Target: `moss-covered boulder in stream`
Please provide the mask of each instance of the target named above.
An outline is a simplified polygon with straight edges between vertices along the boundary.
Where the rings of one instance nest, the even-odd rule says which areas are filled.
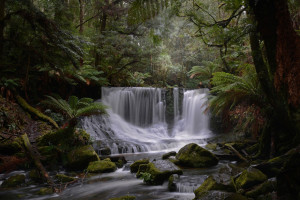
[[[183,175],[181,174],[183,174],[182,170],[177,167],[176,165],[171,162],[167,160],[159,160],[151,163],[145,164],[141,164],[137,173],[137,177],[139,178],[143,178],[145,183],[149,184],[150,185],[161,185],[166,180],[173,174]]]
[[[213,166],[218,164],[218,159],[214,154],[207,150],[194,143],[190,143],[192,144],[189,144],[180,149],[176,156],[176,157],[179,161],[179,165],[187,167],[196,167],[194,168],[203,167],[208,167]]]
[[[209,191],[216,190],[229,192],[233,192],[234,191],[234,187],[230,180],[230,177],[226,178],[229,180],[224,181],[216,177],[210,176],[202,183],[202,185],[194,191],[195,195],[195,200],[202,199]]]
[[[67,165],[66,163],[67,168],[71,169],[72,170],[82,170],[86,168],[90,162],[99,160],[99,158],[93,147],[90,145],[85,145],[87,146],[78,147],[73,150],[67,154]]]
[[[17,187],[25,183],[25,175],[21,174],[16,175],[12,176],[7,179],[2,183],[1,187],[8,188],[13,187]]]
[[[98,161],[90,162],[88,166],[87,171],[91,173],[103,173],[112,172],[116,171],[117,167],[115,163],[110,161],[111,160],[100,160],[102,161]]]
[[[130,169],[131,173],[137,173],[139,169],[139,166],[142,164],[147,164],[149,163],[149,159],[140,159],[142,160],[138,160],[134,162],[134,163],[130,165]]]
[[[60,183],[65,183],[70,182],[75,180],[75,178],[62,174],[57,174],[55,177],[56,180]]]
[[[267,176],[259,170],[251,167],[243,171],[241,175],[237,178],[235,182],[237,189],[246,189],[258,184],[259,184],[267,180]]]

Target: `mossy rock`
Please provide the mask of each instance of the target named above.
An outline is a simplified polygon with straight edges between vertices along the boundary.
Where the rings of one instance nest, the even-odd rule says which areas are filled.
[[[163,160],[167,159],[172,156],[176,156],[177,153],[174,151],[170,151],[172,152],[169,152],[165,154],[162,155],[162,159],[165,159]]]
[[[41,157],[41,161],[45,164],[57,164],[57,161],[58,163],[60,153],[55,146],[39,146],[38,149],[39,154],[40,152]]]
[[[245,150],[248,154],[252,155],[258,152],[259,147],[259,143],[255,144],[251,146],[246,148]]]
[[[41,188],[36,194],[41,195],[48,195],[53,194],[53,192],[52,188],[43,187],[45,188]]]
[[[154,163],[142,164],[140,165],[137,173],[137,177],[139,178],[143,178],[145,183],[151,185],[161,185],[166,180],[173,174],[183,175],[183,171],[171,162],[167,160],[159,160],[157,161],[152,162]]]
[[[264,174],[259,170],[251,167],[246,170],[243,171],[241,175],[237,178],[235,182],[237,189],[246,189],[258,184],[259,184],[267,180],[267,176]]]
[[[70,182],[75,180],[75,178],[62,174],[57,174],[55,177],[55,179],[61,183],[65,183]]]
[[[192,144],[189,144],[180,149],[181,150],[177,153],[176,157],[179,161],[179,163],[181,166],[198,168],[204,167],[208,167],[213,166],[218,164],[218,159],[214,154],[207,150],[194,143],[190,143]]]
[[[147,164],[149,163],[149,159],[140,159],[142,160],[138,160],[134,162],[134,163],[130,165],[130,169],[131,173],[137,173],[139,169],[139,166],[142,164]]]
[[[15,175],[10,177],[6,180],[3,182],[1,186],[5,188],[16,187],[20,186],[25,183],[25,175],[19,174],[20,175]]]
[[[103,173],[112,172],[116,171],[117,167],[115,163],[114,163],[109,160],[101,160],[103,161],[98,161],[90,162],[88,166],[87,171],[91,173]]]
[[[68,143],[69,138],[74,134],[75,129],[71,128],[66,128],[62,129],[59,129],[59,130],[47,133],[41,136],[37,139],[38,143],[38,146],[59,145],[57,144],[65,143],[69,144]]]
[[[223,191],[230,192],[234,191],[234,188],[232,184],[225,185],[220,182],[216,181],[214,177],[213,176],[209,176],[201,185],[201,186],[197,188],[194,192],[195,194],[195,200],[201,199],[204,196],[210,191],[213,190],[218,190]]]
[[[42,183],[43,182],[43,178],[40,174],[38,170],[34,169],[30,171],[29,174],[29,178],[33,181],[38,183]]]
[[[249,197],[254,198],[258,198],[258,196],[265,194],[266,194],[275,190],[276,190],[277,183],[276,180],[272,179],[268,180],[261,184],[255,187],[251,190],[245,193],[246,196]]]
[[[85,145],[87,146],[78,147],[67,154],[67,168],[68,168],[72,170],[82,170],[86,168],[90,162],[99,160],[99,158],[93,147],[90,145]]]
[[[137,198],[133,196],[124,196],[122,197],[111,198],[108,200],[134,200]]]
[[[171,193],[172,192],[176,191],[177,187],[175,182],[174,184],[174,175],[171,175],[168,180],[168,189]]]
[[[202,195],[200,199],[196,197],[194,200],[248,200],[248,198],[240,194],[228,192],[216,190],[211,190]]]
[[[0,151],[2,155],[13,155],[21,151],[22,151],[22,147],[23,146],[19,145],[23,143],[20,143],[19,139],[15,139],[15,140],[2,143],[0,143]]]
[[[209,150],[215,151],[217,148],[217,144],[215,143],[209,143],[205,145],[205,148]]]

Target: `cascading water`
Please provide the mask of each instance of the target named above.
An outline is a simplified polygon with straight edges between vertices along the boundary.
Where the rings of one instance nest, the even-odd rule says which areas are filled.
[[[174,106],[174,127],[170,133],[165,117],[166,108],[165,97],[165,90],[158,88],[128,88],[118,87],[114,88],[102,87],[102,102],[110,108],[107,111],[108,115],[104,116],[97,116],[87,117],[82,120],[82,126],[91,136],[95,141],[99,140],[108,147],[110,148],[113,154],[126,153],[145,152],[163,150],[177,149],[188,143],[192,142],[196,139],[202,139],[208,136],[210,132],[208,126],[209,120],[204,111],[206,107],[205,103],[207,100],[207,90],[203,89],[185,91],[184,94],[182,110],[182,115],[180,118],[179,105],[179,88],[173,90]]]

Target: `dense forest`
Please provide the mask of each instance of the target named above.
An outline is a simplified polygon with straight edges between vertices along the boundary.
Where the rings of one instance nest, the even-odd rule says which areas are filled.
[[[143,180],[145,189],[149,185],[160,185],[167,180],[169,192],[178,191],[181,173],[190,175],[187,169],[200,168],[190,179],[205,174],[207,179],[200,181],[196,188],[191,189],[192,197],[175,196],[161,197],[130,192],[107,195],[103,191],[98,199],[161,199],[300,199],[300,14],[300,1],[294,0],[82,0],[0,0],[0,184],[0,199],[14,198],[19,199],[41,198],[58,199],[73,198],[71,194],[64,192],[81,184],[95,181],[90,174],[113,172],[124,166]],[[163,164],[156,158],[144,156],[134,159],[126,154],[161,150],[159,157],[170,148],[143,150],[141,141],[135,142],[130,153],[125,134],[117,140],[111,136],[108,141],[103,137],[95,138],[89,129],[99,125],[106,135],[118,135],[112,124],[106,130],[107,116],[116,121],[115,112],[128,123],[140,128],[137,132],[147,131],[155,136],[155,140],[167,144],[166,139],[156,139],[162,128],[152,131],[163,121],[168,140],[176,139],[175,128],[187,126],[187,121],[181,124],[179,119],[193,121],[193,128],[184,147],[177,144],[176,150],[163,155]],[[206,147],[191,134],[202,125],[208,121],[213,137],[205,140]],[[225,177],[214,173],[200,171],[213,166],[223,169],[219,164],[229,166]],[[192,105],[187,102],[200,92],[204,97]],[[39,184],[34,192],[28,191],[32,181]],[[127,128],[133,138],[142,140],[143,136],[136,136],[132,129]],[[189,156],[199,154],[199,161],[190,161]],[[88,195],[77,199],[96,199],[97,195]],[[125,95],[132,91],[131,96],[122,96],[121,91],[130,88]],[[147,137],[147,148],[154,137]],[[112,152],[114,145],[119,147],[119,152]],[[18,170],[24,170],[23,175],[13,173]],[[119,108],[124,105],[124,112],[117,113]],[[87,120],[93,122],[94,126],[87,126]],[[236,167],[231,166],[233,161],[238,163]],[[122,144],[127,151],[120,150]],[[120,95],[109,98],[110,94]],[[202,106],[203,98],[208,98]],[[69,173],[61,173],[62,168]],[[210,191],[223,191],[216,194]],[[208,115],[209,121],[202,115]],[[187,91],[198,91],[192,94]]]

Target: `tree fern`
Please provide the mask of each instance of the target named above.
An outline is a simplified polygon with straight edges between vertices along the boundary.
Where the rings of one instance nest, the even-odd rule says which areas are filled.
[[[69,123],[70,126],[75,126],[77,123],[77,118],[81,116],[87,116],[97,114],[105,114],[106,112],[106,106],[99,102],[93,102],[93,99],[88,98],[84,98],[80,99],[78,97],[74,96],[70,96],[68,100],[69,101],[64,100],[59,97],[46,96],[47,100],[43,101],[43,103],[49,105],[58,111],[62,113],[67,116]]]

